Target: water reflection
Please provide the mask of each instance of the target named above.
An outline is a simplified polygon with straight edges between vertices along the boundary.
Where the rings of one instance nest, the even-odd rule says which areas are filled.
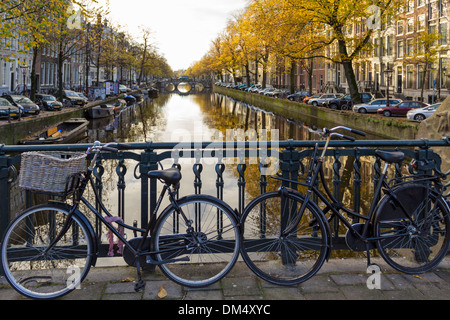
[[[141,103],[123,111],[119,116],[107,122],[93,121],[89,128],[89,142],[99,140],[103,142],[115,141],[120,142],[142,142],[146,141],[163,142],[212,141],[220,132],[225,138],[227,129],[256,130],[278,130],[279,139],[309,140],[318,138],[308,130],[308,124],[297,122],[217,94],[198,94],[185,96],[161,94],[159,98],[152,100],[148,99]],[[361,204],[359,210],[367,212],[373,191],[373,183],[369,182],[373,173],[373,159],[361,157],[360,177],[354,175],[354,158],[343,157],[339,159],[330,158],[326,160],[326,175],[330,182],[337,168],[340,174],[339,198],[349,207],[353,208],[353,186],[361,179]],[[191,159],[181,161],[183,177],[180,196],[191,194],[197,191],[217,197],[215,162]],[[133,160],[125,160],[124,164],[128,169],[124,177],[125,187],[125,215],[127,224],[140,219],[140,181],[135,179],[132,169],[138,164]],[[103,200],[114,215],[118,208],[117,171],[118,161],[104,161],[103,190]],[[223,199],[234,208],[239,208],[239,174],[237,168],[237,160],[232,164],[227,164],[223,176],[224,182]],[[258,164],[250,164],[247,158],[244,174],[245,182],[245,204],[261,192]],[[201,184],[195,184],[195,176],[193,168],[195,163],[201,164]],[[267,179],[267,191],[277,189],[279,184],[276,180]],[[164,167],[170,167],[173,163],[172,158],[163,162]],[[307,159],[303,163],[307,168]]]

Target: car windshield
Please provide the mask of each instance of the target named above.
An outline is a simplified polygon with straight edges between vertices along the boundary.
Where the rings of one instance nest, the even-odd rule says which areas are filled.
[[[76,97],[78,95],[74,92],[71,91],[67,91],[65,92],[67,96],[72,96]]]
[[[434,104],[436,105],[432,105],[427,108],[430,110],[435,110],[442,104]]]
[[[43,99],[45,101],[56,101],[56,98],[52,96],[44,96]]]
[[[0,99],[0,106],[11,106],[10,102],[8,100],[4,99]]]
[[[20,97],[13,97],[13,100],[17,103],[32,103],[32,101],[26,97],[18,96]]]

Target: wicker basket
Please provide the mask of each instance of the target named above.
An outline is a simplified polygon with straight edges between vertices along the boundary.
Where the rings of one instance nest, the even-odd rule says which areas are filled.
[[[38,192],[61,194],[66,191],[66,184],[68,180],[72,175],[86,170],[86,154],[81,153],[69,152],[45,151],[47,152],[27,152],[22,154],[19,180],[19,184],[22,188]]]

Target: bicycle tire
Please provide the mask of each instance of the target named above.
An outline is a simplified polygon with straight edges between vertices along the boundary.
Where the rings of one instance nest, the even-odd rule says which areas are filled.
[[[280,236],[287,223],[282,220],[282,212],[290,214],[296,214],[304,202],[304,197],[300,194],[292,192],[275,191],[260,195],[247,205],[241,219],[241,255],[249,268],[258,276],[264,280],[277,285],[294,285],[306,281],[316,274],[328,257],[330,248],[329,227],[327,222],[322,213],[315,204],[309,201],[301,219],[295,229],[295,234],[291,234],[285,237]]]
[[[11,222],[4,235],[2,242],[1,264],[4,275],[12,287],[21,294],[34,299],[54,299],[62,296],[76,289],[89,271],[92,261],[94,247],[90,229],[80,217],[74,214],[69,229],[60,240],[48,253],[44,255],[44,249],[59,232],[63,226],[69,212],[68,207],[55,205],[40,205],[29,208]]]
[[[444,200],[425,185],[416,183],[408,183],[393,189],[391,194],[384,195],[378,204],[374,217],[374,236],[381,238],[376,241],[378,250],[385,261],[392,267],[401,272],[409,274],[420,274],[434,269],[446,255],[449,247],[449,229],[450,225],[449,208]],[[412,218],[406,217],[397,201],[393,199],[394,195]]]
[[[192,222],[192,226],[185,225],[184,221],[172,204],[164,210],[158,219],[153,236],[153,252],[167,251],[163,253],[154,254],[157,260],[164,263],[159,265],[163,273],[173,281],[183,286],[196,288],[208,286],[221,279],[231,270],[238,258],[240,244],[239,231],[235,214],[231,208],[223,201],[206,195],[195,195],[186,197],[176,202],[186,216]],[[169,259],[175,259],[178,261],[168,262]]]

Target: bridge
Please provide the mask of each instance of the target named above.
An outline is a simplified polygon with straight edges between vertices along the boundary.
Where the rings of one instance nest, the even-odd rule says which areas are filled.
[[[246,141],[187,143],[183,144],[170,142],[162,143],[143,142],[137,143],[130,143],[128,148],[118,153],[106,153],[98,160],[94,169],[96,185],[102,188],[103,182],[117,180],[117,191],[121,204],[118,209],[118,216],[125,220],[126,214],[125,209],[127,183],[125,177],[127,170],[139,181],[140,187],[140,225],[144,229],[148,222],[150,214],[157,205],[158,186],[157,181],[142,174],[158,168],[158,162],[165,160],[171,162],[194,174],[193,185],[195,193],[203,193],[206,180],[215,182],[214,195],[226,202],[235,201],[238,214],[242,213],[249,199],[247,192],[252,191],[252,197],[268,191],[271,181],[263,172],[267,162],[262,161],[273,155],[272,151],[276,150],[279,174],[285,178],[297,180],[299,174],[304,172],[314,148],[315,141],[276,141],[256,142]],[[343,141],[331,141],[325,159],[331,169],[327,171],[327,178],[331,181],[332,191],[338,199],[342,198],[342,190],[343,180],[350,179],[352,186],[350,202],[355,212],[360,212],[362,203],[368,201],[362,193],[363,188],[377,183],[380,177],[382,164],[374,150],[399,150],[405,153],[408,159],[402,164],[397,164],[395,168],[395,176],[400,177],[405,173],[404,167],[413,158],[427,165],[419,169],[419,174],[429,172],[436,165],[441,167],[441,157],[433,151],[433,147],[450,147],[450,138],[435,141],[421,140],[396,141],[386,140],[367,141],[362,140],[353,142]],[[18,214],[15,202],[16,196],[24,198],[24,208],[37,204],[38,199],[29,191],[24,192],[19,189],[17,176],[20,170],[21,153],[32,151],[73,151],[84,152],[90,144],[18,146],[0,145],[0,237],[11,220]],[[346,249],[345,238],[339,234],[339,226],[336,222],[334,226],[333,249]],[[227,172],[232,172],[231,178],[235,179],[234,188],[226,187],[230,185],[229,181],[224,181]],[[373,172],[369,181],[362,181],[362,170]],[[101,256],[106,256],[108,244],[102,244]],[[346,162],[348,171],[345,178],[341,165]],[[115,168],[116,174],[109,170],[111,176],[105,173],[105,168]],[[213,164],[211,173],[206,165],[204,159]],[[257,183],[247,183],[250,178]],[[185,164],[186,159],[191,161]]]
[[[191,79],[179,78],[177,79],[169,79],[161,82],[157,82],[156,85],[160,91],[160,92],[182,94],[187,94],[200,93],[204,91],[205,89],[212,88],[212,84],[211,81],[199,81]]]

